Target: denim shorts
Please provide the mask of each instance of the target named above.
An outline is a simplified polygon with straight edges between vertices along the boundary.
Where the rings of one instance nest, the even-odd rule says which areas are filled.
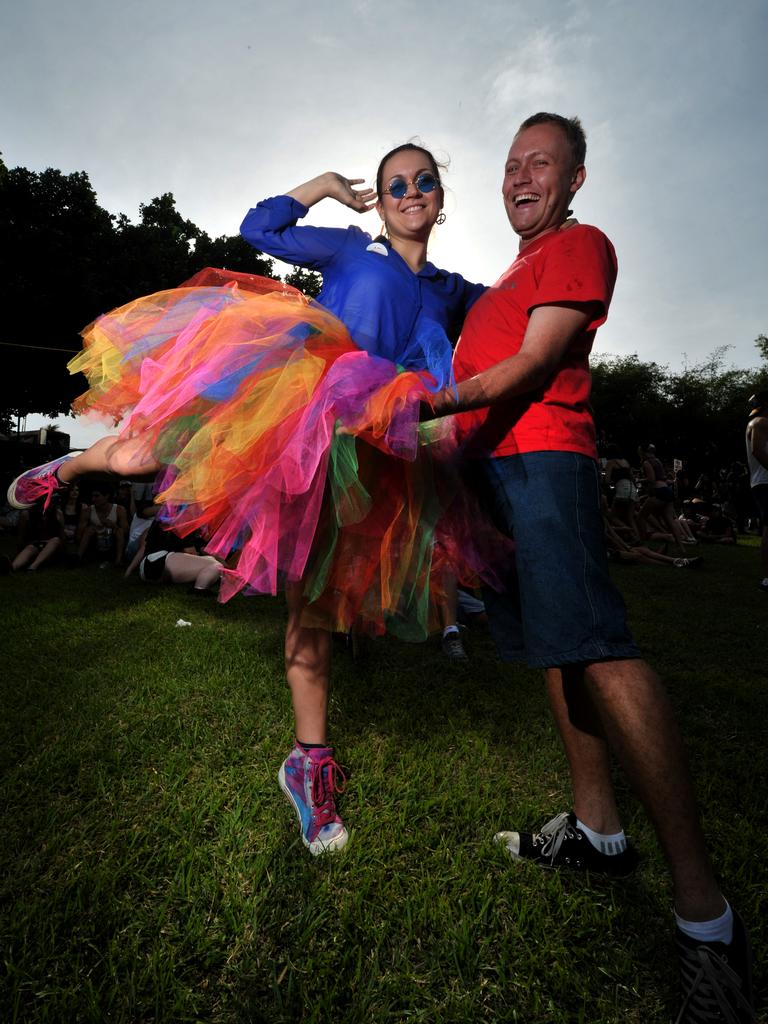
[[[764,484],[759,484],[751,488],[751,493],[756,507],[757,507],[762,523],[764,529],[768,524],[768,485]]]
[[[608,573],[597,464],[591,458],[577,453],[546,451],[492,458],[479,462],[475,471],[478,489],[497,525],[514,538],[516,567],[507,581],[508,590],[502,594],[484,587],[484,596],[492,634],[503,661],[526,662],[533,667],[546,668],[599,661],[642,657],[627,626],[624,602]]]

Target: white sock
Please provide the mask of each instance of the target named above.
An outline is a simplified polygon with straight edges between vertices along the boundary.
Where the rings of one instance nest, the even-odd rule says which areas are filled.
[[[712,920],[694,922],[685,920],[675,913],[676,926],[686,935],[696,941],[709,943],[716,942],[731,944],[733,937],[733,915],[731,907],[726,900],[726,909],[722,915]]]
[[[454,633],[458,634],[460,631],[458,625],[454,624],[448,626],[444,628],[442,636],[445,637],[450,633]]]
[[[584,824],[581,820],[577,818],[576,825],[584,834],[592,845],[602,853],[609,856],[616,855],[625,851],[627,847],[627,841],[624,831],[622,830],[614,834],[602,834],[594,831]]]

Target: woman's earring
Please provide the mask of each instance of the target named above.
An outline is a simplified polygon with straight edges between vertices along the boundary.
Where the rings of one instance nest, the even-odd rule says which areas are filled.
[[[438,215],[436,219],[436,224],[441,225],[446,222],[446,217],[445,213],[441,211]]]

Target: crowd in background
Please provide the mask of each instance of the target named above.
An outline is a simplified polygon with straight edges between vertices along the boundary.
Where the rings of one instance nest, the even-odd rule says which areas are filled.
[[[15,552],[0,557],[0,573],[37,571],[48,565],[76,567],[91,565],[122,572],[126,577],[137,571],[142,581],[186,583],[191,593],[216,593],[222,566],[204,552],[204,540],[197,533],[183,539],[162,528],[149,482],[95,480],[80,487],[75,483],[54,496],[46,510],[41,503],[22,513],[7,507],[0,509],[0,533],[15,538]],[[702,563],[701,544],[736,545],[741,534],[761,532],[761,523],[750,493],[749,471],[745,463],[736,461],[712,471],[693,473],[650,443],[628,453],[609,443],[603,447],[601,460],[606,547],[610,560],[692,569]],[[461,594],[462,604],[472,599]]]

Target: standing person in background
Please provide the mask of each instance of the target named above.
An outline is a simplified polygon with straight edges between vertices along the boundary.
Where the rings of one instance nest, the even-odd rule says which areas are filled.
[[[522,122],[506,160],[502,191],[509,222],[520,239],[519,255],[500,280],[479,299],[468,316],[454,359],[458,389],[446,388],[433,398],[433,414],[458,413],[479,478],[498,517],[514,537],[517,573],[506,594],[488,594],[487,611],[501,657],[543,669],[551,708],[565,750],[572,783],[573,810],[558,814],[536,831],[503,831],[496,838],[514,859],[550,868],[581,869],[621,878],[635,868],[638,857],[623,832],[611,775],[611,752],[616,756],[650,816],[672,874],[683,1005],[676,1024],[746,1024],[753,1021],[750,945],[744,924],[723,898],[711,867],[699,819],[689,768],[670,702],[658,677],[642,658],[626,623],[624,604],[609,576],[604,544],[594,424],[589,411],[590,375],[588,360],[595,332],[606,318],[618,267],[612,244],[598,229],[569,220],[569,206],[585,179],[586,140],[579,120],[542,112]]]
[[[768,391],[759,391],[750,398],[750,412],[746,432],[746,446],[752,498],[761,518],[761,561],[763,577],[758,585],[762,591],[768,593]]]

